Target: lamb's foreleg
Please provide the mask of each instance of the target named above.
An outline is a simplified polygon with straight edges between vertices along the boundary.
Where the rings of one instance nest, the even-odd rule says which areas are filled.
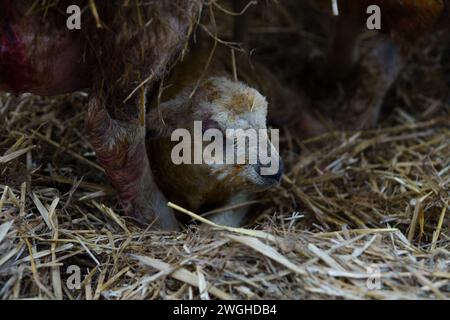
[[[207,216],[205,218],[217,224],[232,227],[241,227],[248,223],[250,219],[249,206],[238,207],[240,208],[230,209],[222,212],[218,212]],[[223,207],[232,207],[243,203],[249,200],[248,196],[244,194],[238,194],[230,199]]]

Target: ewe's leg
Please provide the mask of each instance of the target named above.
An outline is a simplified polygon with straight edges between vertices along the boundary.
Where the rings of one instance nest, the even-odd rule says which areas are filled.
[[[389,91],[405,63],[405,58],[399,47],[391,38],[385,37],[381,37],[375,48],[362,58],[356,72],[356,78],[350,80],[356,84],[350,87],[348,96],[339,117],[342,122],[353,129],[365,129],[373,126],[376,124],[380,110],[387,92]]]
[[[360,35],[363,29],[362,21],[358,18],[362,13],[351,6],[345,8],[344,14],[336,21],[335,31],[328,60],[326,72],[323,76],[325,82],[331,83],[342,82],[346,92],[344,103],[335,110],[328,110],[338,127],[342,126],[346,129],[365,129],[375,125],[384,99],[404,64],[404,56],[400,49],[393,39],[384,35],[379,34],[375,47],[364,56],[360,56],[358,48]],[[326,107],[323,112],[327,112]]]
[[[145,98],[147,85],[161,77],[169,63],[185,44],[190,27],[199,8],[199,0],[162,0],[145,3],[138,7],[134,5],[123,6],[119,9],[120,4],[98,6],[99,17],[106,26],[91,33],[90,44],[101,43],[104,51],[96,51],[95,45],[93,48],[99,64],[86,119],[86,127],[98,158],[118,192],[119,197],[126,214],[136,217],[140,222],[151,223],[157,228],[166,229],[177,229],[177,222],[171,209],[166,206],[166,199],[155,183],[146,153],[145,140]]]
[[[177,222],[171,209],[167,207],[165,198],[158,188],[154,181],[146,153],[145,142],[145,128],[139,124],[137,120],[123,121],[113,120],[106,110],[104,101],[95,97],[91,97],[86,118],[86,127],[89,135],[90,141],[96,152],[98,160],[104,168],[108,176],[116,189],[125,214],[132,216],[142,223],[152,223],[155,227],[167,230],[177,230]]]

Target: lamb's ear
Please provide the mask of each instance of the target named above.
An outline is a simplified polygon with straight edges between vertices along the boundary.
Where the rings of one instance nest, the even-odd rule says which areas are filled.
[[[147,139],[154,139],[170,137],[173,131],[177,129],[181,126],[186,126],[192,119],[192,113],[188,103],[182,103],[185,101],[179,97],[163,103],[158,107],[151,108],[146,117],[146,131]]]

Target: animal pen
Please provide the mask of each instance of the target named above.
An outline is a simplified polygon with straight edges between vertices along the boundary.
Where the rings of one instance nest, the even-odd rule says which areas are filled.
[[[360,130],[336,129],[314,137],[301,137],[299,132],[280,125],[280,153],[285,169],[280,184],[258,195],[255,200],[241,204],[259,215],[252,223],[242,227],[229,227],[210,222],[199,212],[193,212],[177,203],[168,203],[186,223],[180,231],[159,231],[140,225],[123,215],[116,194],[84,133],[84,119],[89,92],[83,91],[52,97],[43,97],[27,93],[22,94],[0,93],[0,299],[372,299],[450,299],[450,90],[450,41],[442,41],[442,33],[430,34],[419,44],[385,98],[376,127]],[[340,89],[319,90],[311,71],[319,66],[327,51],[333,18],[294,0],[280,1],[260,1],[252,10],[252,17],[248,23],[245,49],[232,42],[232,27],[236,14],[226,1],[210,1],[202,10],[202,18],[192,30],[191,41],[211,40],[216,48],[224,48],[233,54],[233,60],[247,52],[255,63],[263,64],[283,85],[303,89],[314,107],[328,105],[338,119],[348,117],[332,106],[344,99]],[[362,38],[361,51],[368,51],[373,45],[375,36],[369,32]],[[81,273],[81,283],[74,282],[76,271]],[[190,55],[187,43],[184,55]]]

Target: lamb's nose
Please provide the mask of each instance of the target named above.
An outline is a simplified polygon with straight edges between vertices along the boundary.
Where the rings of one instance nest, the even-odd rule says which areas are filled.
[[[278,168],[277,172],[271,175],[264,175],[262,171],[261,170],[261,165],[259,165],[257,169],[257,173],[263,177],[263,178],[268,180],[269,181],[277,182],[277,183],[281,181],[282,176],[284,172],[284,165],[282,160],[280,158],[278,161]]]

